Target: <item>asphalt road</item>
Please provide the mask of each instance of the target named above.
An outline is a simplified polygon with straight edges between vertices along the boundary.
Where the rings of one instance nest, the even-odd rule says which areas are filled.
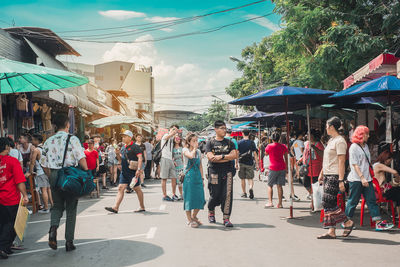
[[[64,266],[105,266],[109,267],[126,266],[272,266],[399,266],[400,231],[396,229],[388,232],[375,232],[367,225],[360,228],[358,213],[356,218],[357,228],[348,239],[326,240],[317,240],[316,236],[324,232],[319,221],[319,213],[311,214],[308,209],[310,202],[305,200],[307,191],[300,185],[296,185],[295,192],[303,201],[295,203],[294,215],[299,219],[287,220],[289,203],[285,201],[283,209],[264,209],[266,198],[266,184],[257,180],[255,184],[255,200],[242,199],[239,179],[235,178],[233,210],[231,220],[235,227],[231,229],[223,228],[221,212],[217,210],[217,224],[211,225],[207,223],[207,211],[200,211],[199,218],[205,224],[197,229],[187,227],[182,202],[162,202],[160,182],[155,180],[148,181],[148,187],[144,190],[147,213],[134,215],[133,211],[139,207],[135,193],[126,195],[119,214],[110,214],[104,210],[104,206],[110,206],[114,203],[116,188],[103,192],[99,199],[82,198],[79,203],[75,242],[77,250],[67,253],[64,247],[64,223],[60,227],[58,232],[59,248],[56,252],[48,248],[47,243],[49,224],[49,215],[45,214],[31,215],[24,242],[25,250],[16,253],[7,260],[0,260],[0,266],[23,266],[27,267]],[[286,198],[289,191],[285,188]]]

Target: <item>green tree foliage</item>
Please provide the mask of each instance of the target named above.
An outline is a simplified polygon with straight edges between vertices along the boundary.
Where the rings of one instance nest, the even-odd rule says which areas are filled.
[[[178,123],[179,126],[183,126],[184,127],[189,131],[193,132],[200,131],[208,126],[208,123],[206,119],[206,115],[204,114],[200,114],[188,119],[190,120],[185,120]]]
[[[342,90],[342,80],[381,53],[385,51],[393,52],[400,47],[400,0],[277,0],[272,2],[276,5],[275,11],[282,16],[282,29],[265,38],[259,43],[248,46],[242,50],[243,61],[237,64],[237,68],[243,72],[242,77],[234,80],[226,90],[228,94],[235,98],[243,97],[261,90],[279,86],[286,82],[293,86],[316,88],[331,90]]]

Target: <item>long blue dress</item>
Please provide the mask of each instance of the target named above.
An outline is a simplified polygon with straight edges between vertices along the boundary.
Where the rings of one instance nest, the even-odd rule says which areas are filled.
[[[192,159],[189,159],[184,172],[193,164],[193,166],[187,173],[184,180],[183,187],[184,209],[186,211],[197,209],[203,209],[206,202],[204,193],[203,182],[200,170],[200,155],[201,155],[199,151],[197,151],[196,157]]]

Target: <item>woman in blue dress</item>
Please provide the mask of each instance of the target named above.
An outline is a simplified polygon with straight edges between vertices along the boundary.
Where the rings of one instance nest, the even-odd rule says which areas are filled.
[[[186,140],[186,147],[183,149],[185,169],[185,176],[183,184],[183,190],[184,208],[188,221],[188,225],[195,228],[202,224],[199,220],[197,216],[200,210],[204,209],[205,202],[204,189],[204,184],[203,171],[201,159],[201,153],[198,147],[198,137],[194,134],[189,134]]]

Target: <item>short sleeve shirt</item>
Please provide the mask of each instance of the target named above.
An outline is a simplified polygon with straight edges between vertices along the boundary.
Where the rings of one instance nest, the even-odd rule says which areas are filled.
[[[361,181],[361,179],[355,170],[354,165],[353,167],[354,164],[359,166],[361,171],[365,178],[368,182],[372,181],[372,179],[369,170],[369,164],[371,156],[367,145],[365,144],[363,148],[360,147],[360,145],[354,143],[350,146],[349,153],[349,163],[351,171],[350,172],[347,178],[349,182]]]
[[[254,141],[250,140],[243,140],[245,139],[238,141],[239,159],[239,163],[241,163],[252,166],[254,163],[253,155],[255,151],[257,151],[256,145],[255,145]],[[245,155],[243,156],[240,155]]]
[[[26,179],[24,175],[19,161],[13,157],[7,155],[5,156],[0,156],[0,204],[4,206],[11,206],[18,205],[20,201],[21,195],[18,189],[17,184],[26,182]]]
[[[295,140],[293,144],[293,148],[295,153],[296,160],[299,160],[302,156],[302,149],[304,149],[304,141],[300,140]]]
[[[64,167],[77,166],[80,160],[85,157],[84,150],[79,140],[76,136],[71,136],[69,143],[64,165],[62,167],[62,164],[68,133],[60,131],[54,135],[47,139],[43,147],[40,163],[43,167],[53,169],[60,169]]]
[[[97,159],[99,159],[99,153],[95,150],[91,151],[85,150],[84,152],[86,157],[87,165],[89,170],[93,170],[96,169],[97,165]]]
[[[329,140],[326,147],[324,151],[323,166],[323,174],[326,175],[338,175],[339,173],[339,163],[338,156],[341,155],[346,155],[347,149],[347,144],[344,138],[343,137],[339,135]]]
[[[225,138],[221,141],[219,141],[214,138],[206,142],[206,153],[212,152],[215,155],[228,155],[231,151],[235,149],[234,143],[230,140],[226,138]],[[231,169],[231,162],[217,163],[209,161],[209,167],[212,172],[216,173],[225,172],[229,172]]]
[[[132,142],[131,144],[127,146],[125,145],[122,147],[120,152],[121,154],[121,165],[122,171],[121,175],[122,175],[126,178],[131,178],[135,176],[136,172],[137,171],[129,169],[129,165],[128,160],[131,161],[138,161],[138,156],[142,154],[142,151],[138,145]]]
[[[284,156],[288,151],[286,145],[278,143],[271,143],[273,144],[269,144],[266,148],[265,151],[269,156],[270,166],[269,164],[269,169],[273,171],[281,171],[286,169],[285,161],[284,160]]]
[[[166,134],[162,137],[161,144],[162,152],[162,156],[160,157],[172,160],[172,152],[174,144],[173,143],[173,138],[167,139],[168,134]],[[165,145],[166,141],[168,143]]]

